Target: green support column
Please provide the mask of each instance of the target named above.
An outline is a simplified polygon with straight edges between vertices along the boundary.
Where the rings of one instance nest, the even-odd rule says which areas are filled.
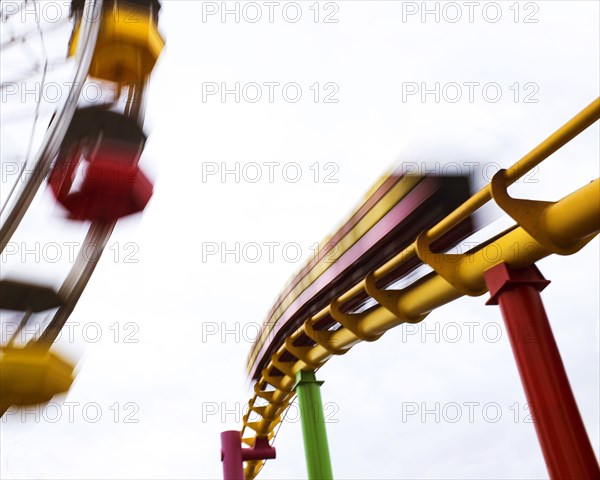
[[[299,401],[307,467],[309,480],[333,480],[323,409],[320,391],[321,381],[317,381],[313,371],[298,371],[295,386]]]

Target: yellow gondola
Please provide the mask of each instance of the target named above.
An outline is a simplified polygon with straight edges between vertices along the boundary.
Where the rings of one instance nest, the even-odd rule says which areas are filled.
[[[0,409],[4,410],[11,405],[22,406],[41,404],[50,401],[56,394],[67,393],[74,380],[74,366],[55,354],[42,348],[23,348],[5,347],[0,349]]]
[[[150,75],[165,43],[157,28],[158,18],[158,1],[134,1],[112,0],[104,4],[101,15],[101,24],[93,57],[89,72],[91,76],[123,85],[140,84]],[[83,11],[76,8],[73,12],[76,18],[76,23],[69,47],[69,56],[74,56],[77,49],[77,45]]]

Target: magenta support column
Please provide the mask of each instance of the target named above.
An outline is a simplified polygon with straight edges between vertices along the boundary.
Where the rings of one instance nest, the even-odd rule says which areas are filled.
[[[223,465],[223,480],[244,480],[242,453],[241,440],[241,436],[239,431],[226,431],[221,433],[221,458]]]
[[[239,431],[226,431],[221,433],[221,458],[223,465],[223,480],[244,480],[243,461],[274,459],[276,456],[275,448],[269,446],[268,439],[261,437],[257,437],[253,448],[242,448],[241,435]]]
[[[534,424],[551,479],[600,479],[600,469],[581,417],[539,293],[550,283],[542,275],[535,265],[522,269],[513,269],[504,264],[499,264],[483,273],[491,296],[487,305],[500,305],[523,386],[534,417]]]

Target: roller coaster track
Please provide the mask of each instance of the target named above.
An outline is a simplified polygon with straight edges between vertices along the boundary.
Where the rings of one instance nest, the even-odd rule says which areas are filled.
[[[514,268],[524,268],[551,254],[568,255],[577,252],[600,232],[600,179],[596,179],[557,202],[546,202],[512,198],[507,194],[507,188],[600,119],[600,97],[588,106],[508,169],[499,171],[487,185],[431,228],[417,236],[412,243],[382,265],[372,270],[350,288],[338,295],[324,308],[314,314],[305,314],[298,326],[292,326],[281,335],[268,335],[274,326],[270,315],[265,323],[262,334],[250,354],[248,368],[251,377],[256,380],[241,433],[243,443],[252,447],[264,439],[272,440],[293,398],[297,372],[304,370],[317,370],[333,357],[344,354],[361,341],[374,341],[387,331],[401,324],[421,322],[432,311],[465,295],[480,296],[488,291],[483,272],[503,262]],[[463,254],[433,253],[431,245],[491,200],[516,222],[512,227]],[[428,265],[434,271],[401,289],[386,289],[382,282],[398,271],[412,262]],[[370,298],[375,306],[358,313],[344,311],[343,305],[356,304],[356,298]],[[265,460],[251,460],[246,462],[244,474],[247,479],[255,479]]]

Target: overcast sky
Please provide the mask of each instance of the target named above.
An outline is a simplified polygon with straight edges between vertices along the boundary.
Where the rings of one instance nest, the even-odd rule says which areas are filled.
[[[154,196],[143,216],[122,221],[71,319],[71,327],[58,344],[63,354],[79,361],[79,376],[67,397],[42,410],[12,413],[0,422],[0,465],[2,478],[87,479],[221,479],[219,432],[238,428],[252,389],[245,376],[245,362],[258,327],[288,279],[311,257],[313,247],[345,219],[377,179],[392,165],[424,164],[429,167],[478,162],[477,185],[512,164],[599,95],[599,2],[427,2],[425,17],[422,2],[375,1],[227,3],[233,13],[223,16],[222,2],[164,0],[160,28],[167,40],[148,92],[146,123],[150,136],[141,164],[156,182]],[[362,344],[320,369],[334,475],[338,479],[455,478],[547,478],[546,470],[498,307],[485,306],[486,296],[461,299],[432,313],[422,325],[396,328],[374,343]],[[551,283],[542,295],[583,419],[597,455],[600,447],[599,318],[599,244],[597,238],[572,257],[549,257],[538,264]],[[599,129],[597,123],[510,190],[513,195],[555,201],[599,176]],[[82,241],[82,226],[69,225],[44,191],[14,240],[19,249],[32,243]],[[297,406],[293,407],[276,440],[277,460],[269,462],[259,476],[264,479],[307,478]],[[2,274],[59,284],[68,268],[64,245],[60,263],[31,258],[24,267],[18,253],[3,259]]]

